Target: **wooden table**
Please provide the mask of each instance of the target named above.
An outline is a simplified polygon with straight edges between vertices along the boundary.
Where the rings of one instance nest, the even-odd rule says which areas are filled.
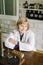
[[[25,55],[24,59],[25,57],[25,62],[21,65],[43,65],[43,52],[39,51],[30,51],[28,52],[23,52]]]
[[[22,65],[43,65],[43,52],[35,51],[31,51],[27,52],[21,52],[24,53],[25,56],[24,57],[25,60]],[[2,63],[6,61],[6,60],[2,62],[1,61],[0,59],[1,64]],[[9,65],[7,63],[3,65]]]

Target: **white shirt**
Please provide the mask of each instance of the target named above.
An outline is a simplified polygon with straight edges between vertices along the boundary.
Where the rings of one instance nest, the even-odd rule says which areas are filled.
[[[26,31],[23,36],[22,39],[22,41],[20,41],[20,35],[19,31],[15,30],[13,31],[15,32],[10,33],[10,34],[6,40],[5,41],[5,46],[9,48],[14,49],[15,45],[16,44],[11,44],[13,43],[9,42],[9,38],[15,39],[15,40],[19,41],[19,50],[24,51],[32,51],[36,50],[35,45],[35,37],[34,33],[30,30]]]

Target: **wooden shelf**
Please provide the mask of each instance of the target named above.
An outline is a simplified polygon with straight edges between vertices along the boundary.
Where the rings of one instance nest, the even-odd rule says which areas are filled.
[[[43,9],[34,9],[26,8],[22,8],[25,10],[32,10],[39,11],[43,11]]]

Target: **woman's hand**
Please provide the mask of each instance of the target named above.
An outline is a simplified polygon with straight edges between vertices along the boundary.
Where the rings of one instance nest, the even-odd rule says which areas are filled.
[[[17,40],[10,38],[9,37],[9,42],[14,43],[12,44],[17,44]]]

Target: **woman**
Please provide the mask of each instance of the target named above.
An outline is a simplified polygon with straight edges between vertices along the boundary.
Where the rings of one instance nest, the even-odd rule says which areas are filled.
[[[11,33],[10,34],[6,40],[5,42],[5,46],[12,49],[18,49],[22,51],[32,51],[36,50],[35,47],[35,39],[34,34],[29,28],[29,22],[27,18],[21,17],[17,22],[17,30],[15,30]]]

